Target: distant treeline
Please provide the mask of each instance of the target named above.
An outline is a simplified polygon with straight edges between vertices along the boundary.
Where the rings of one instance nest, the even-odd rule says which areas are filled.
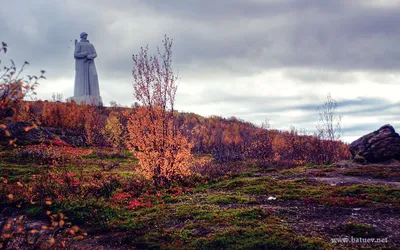
[[[324,140],[315,135],[310,135],[293,127],[288,131],[281,131],[269,128],[267,124],[260,126],[232,117],[226,118],[215,116],[205,117],[192,113],[183,113],[175,112],[177,126],[182,129],[183,133],[193,145],[192,154],[211,154],[216,161],[220,162],[251,159],[255,159],[267,162],[284,164],[327,163],[349,158],[348,145],[340,141]],[[11,121],[28,121],[43,127],[53,127],[68,131],[74,131],[82,134],[88,145],[109,146],[124,148],[129,136],[127,130],[128,116],[137,112],[141,107],[128,108],[115,106],[111,107],[99,107],[87,105],[79,105],[74,102],[70,103],[35,101],[37,102],[20,102],[14,111]]]

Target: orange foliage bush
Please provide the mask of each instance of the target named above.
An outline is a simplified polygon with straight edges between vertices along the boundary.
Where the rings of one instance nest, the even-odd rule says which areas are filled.
[[[38,79],[45,79],[44,74],[46,72],[42,70],[40,76],[32,76],[28,75],[26,80],[25,78],[20,76],[24,69],[29,63],[25,61],[23,65],[20,70],[17,70],[17,67],[11,59],[11,64],[9,67],[5,66],[0,71],[4,70],[0,75],[0,119],[8,117],[16,111],[15,106],[25,97],[37,94],[36,93],[35,90],[39,84]],[[0,52],[7,53],[7,44],[3,42],[0,48]]]
[[[134,79],[134,94],[137,100],[142,103],[143,107],[138,108],[134,114],[129,116],[128,126],[128,130],[130,138],[128,142],[128,148],[134,152],[140,163],[140,171],[146,178],[151,179],[156,187],[165,185],[177,179],[181,178],[190,174],[188,163],[191,157],[191,151],[192,145],[182,134],[177,124],[174,109],[175,94],[177,89],[175,82],[176,78],[171,70],[172,41],[165,37],[164,44],[165,51],[162,55],[158,49],[158,56],[148,56],[148,48],[142,49],[139,55],[133,55],[134,67],[132,72]]]
[[[164,117],[163,121],[160,109],[153,109],[152,113],[148,108],[140,107],[134,115],[130,116],[129,120],[128,129],[130,137],[128,148],[134,152],[140,163],[140,167],[139,171],[148,179],[152,179],[157,186],[166,184],[174,179],[189,175],[190,172],[188,163],[191,157],[191,145],[183,135],[178,131],[174,131],[173,119]],[[153,114],[156,119],[151,119]]]

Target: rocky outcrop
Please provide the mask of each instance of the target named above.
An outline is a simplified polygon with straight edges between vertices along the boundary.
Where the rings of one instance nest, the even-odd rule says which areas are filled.
[[[54,138],[54,135],[46,129],[38,127],[34,127],[33,124],[26,122],[12,122],[14,123],[9,123],[0,127],[0,145],[6,146],[10,144],[10,140],[15,140],[15,144],[20,145],[28,145],[37,144],[44,140],[50,140]]]
[[[400,160],[400,136],[396,133],[394,129],[391,125],[388,124],[383,126],[377,130],[373,132],[363,136],[357,140],[351,143],[350,147],[350,151],[354,159],[364,159],[368,162],[374,163],[387,161],[393,159]]]
[[[13,142],[17,145],[29,145],[38,144],[44,141],[51,140],[58,138],[62,140],[71,145],[78,146],[85,146],[86,144],[83,136],[77,132],[71,131],[64,131],[60,129],[56,128],[42,127],[33,126],[33,124],[26,122],[13,122],[0,126],[0,145],[6,146],[10,144],[10,140],[17,139]]]

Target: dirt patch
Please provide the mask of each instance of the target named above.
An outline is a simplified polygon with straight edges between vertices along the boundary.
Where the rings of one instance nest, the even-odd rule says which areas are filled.
[[[400,232],[398,229],[400,226],[400,209],[370,207],[366,208],[350,208],[316,205],[310,205],[300,201],[275,201],[260,205],[261,208],[268,213],[276,215],[282,218],[282,222],[291,227],[297,234],[309,237],[319,237],[329,242],[334,238],[352,237],[342,232],[337,229],[349,223],[356,223],[368,225],[376,229],[376,231],[381,232],[380,237],[387,238],[390,245],[395,246],[400,244]]]
[[[333,186],[350,185],[355,184],[376,185],[383,185],[392,187],[396,187],[400,188],[400,182],[395,181],[381,180],[373,179],[366,177],[339,176],[335,177],[315,177],[314,179],[318,181],[324,182]]]

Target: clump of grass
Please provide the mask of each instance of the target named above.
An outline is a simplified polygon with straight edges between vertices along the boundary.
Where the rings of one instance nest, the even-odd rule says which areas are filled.
[[[359,185],[354,185],[350,186],[342,187],[337,190],[336,193],[342,196],[354,197],[357,198],[366,199],[377,202],[399,204],[400,194],[400,188],[395,188],[383,186],[371,185],[357,184]]]
[[[221,196],[215,195],[211,195],[207,197],[207,199],[210,203],[219,204],[247,204],[253,202],[251,199],[244,197],[240,196],[236,196],[230,195],[229,196],[225,195],[219,195]]]
[[[211,237],[205,238],[198,238],[191,242],[188,246],[198,249],[311,249],[326,249],[326,243],[321,239],[300,237],[302,236],[296,236],[291,233],[273,229],[267,225],[261,225],[263,226],[251,227],[240,227],[234,226],[220,230],[212,235]]]
[[[343,175],[350,176],[363,176],[375,178],[383,178],[400,177],[400,170],[385,167],[363,166],[359,166],[355,168],[343,171]]]
[[[355,237],[360,237],[364,238],[377,237],[383,234],[380,232],[374,227],[370,225],[363,224],[357,223],[349,222],[345,224],[338,227],[339,231],[347,235],[349,235]]]
[[[255,185],[243,187],[242,192],[246,194],[250,194],[254,195],[259,194],[265,194],[266,192],[266,185],[260,184],[259,185]]]

